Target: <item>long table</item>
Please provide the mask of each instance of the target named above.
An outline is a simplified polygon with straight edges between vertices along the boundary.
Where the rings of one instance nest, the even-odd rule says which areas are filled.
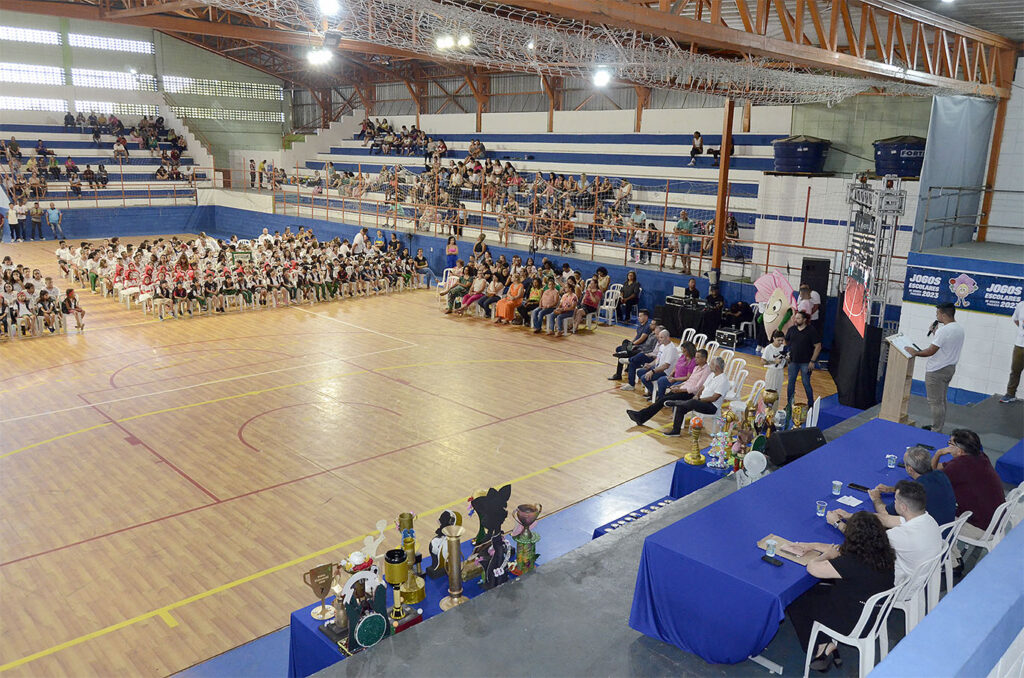
[[[873,510],[867,494],[844,487],[849,481],[872,487],[879,483],[891,484],[907,476],[903,468],[887,469],[884,455],[891,453],[901,457],[906,448],[921,442],[941,448],[948,437],[901,424],[875,419],[758,481],[647,537],[644,543],[629,622],[631,628],[695,654],[712,663],[737,663],[762,652],[777,632],[787,606],[818,581],[801,566],[785,559],[781,568],[763,562],[756,542],[771,533],[796,541],[840,542],[841,534],[815,514],[815,504],[820,499],[828,502],[828,509]],[[845,483],[841,494],[864,500],[858,508],[843,507],[831,493],[833,479]]]
[[[1014,485],[1017,485],[1024,481],[1024,440],[1021,440],[1001,456],[997,461],[995,465],[995,469],[997,473],[1004,482]]]

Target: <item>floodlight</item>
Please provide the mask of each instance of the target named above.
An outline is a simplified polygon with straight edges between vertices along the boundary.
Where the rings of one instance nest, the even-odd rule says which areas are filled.
[[[593,84],[598,87],[604,87],[611,81],[611,73],[606,69],[602,68],[594,72],[593,77]]]

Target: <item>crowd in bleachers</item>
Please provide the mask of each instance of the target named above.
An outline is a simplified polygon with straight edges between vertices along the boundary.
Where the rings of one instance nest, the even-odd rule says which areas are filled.
[[[82,198],[83,184],[92,189],[107,188],[110,179],[106,164],[99,164],[95,171],[89,163],[82,169],[70,154],[66,156],[63,162],[59,162],[56,152],[47,146],[43,139],[38,139],[32,155],[12,136],[8,141],[0,140],[0,174],[6,194],[16,205],[24,201],[47,199],[51,190],[50,183],[66,181],[67,197]],[[112,163],[127,165],[130,154],[129,148],[137,147],[139,151],[148,151],[151,157],[160,159],[160,164],[153,175],[156,180],[188,181],[191,186],[195,183],[194,169],[190,166],[182,169],[182,155],[189,148],[184,136],[164,127],[164,120],[161,116],[151,120],[144,115],[138,123],[128,128],[117,116],[92,113],[87,117],[79,111],[77,118],[68,112],[64,119],[64,130],[77,129],[82,133],[90,132],[96,148],[101,147],[105,135],[113,138],[112,144],[113,152]],[[170,148],[160,148],[160,139],[165,139]]]
[[[311,176],[293,177],[291,183],[311,187],[315,195],[325,195],[335,188],[340,196],[360,198],[375,191],[381,191],[388,206],[386,223],[403,219],[412,222],[414,228],[458,235],[475,210],[468,210],[464,200],[479,200],[480,211],[494,217],[500,243],[509,244],[514,233],[529,234],[531,251],[577,252],[577,240],[621,243],[629,249],[632,262],[649,263],[653,254],[672,256],[672,269],[681,257],[684,273],[690,270],[689,254],[710,253],[715,221],[690,221],[684,208],[664,215],[665,224],[654,222],[634,200],[634,187],[628,178],[589,178],[586,173],[579,175],[535,172],[531,174],[519,171],[512,163],[486,158],[486,147],[477,140],[471,140],[464,157],[455,159],[443,140],[431,137],[415,127],[396,130],[385,120],[364,120],[358,137],[372,148],[379,145],[382,154],[423,155],[425,170],[415,173],[403,164],[382,167],[378,175],[340,171],[328,160],[322,176],[318,169]],[[727,258],[744,259],[744,251],[734,243],[739,237],[739,225],[732,214],[726,224]],[[718,149],[704,149],[699,132],[695,134],[692,155],[706,153],[719,157]]]
[[[31,269],[27,266],[14,263],[10,256],[6,256],[0,264],[0,276],[3,290],[0,294],[0,336],[7,338],[40,336],[48,333],[53,334],[65,327],[68,318],[74,319],[78,331],[85,331],[85,310],[81,308],[74,288],[68,288],[62,292],[51,277],[44,277],[39,269]]]

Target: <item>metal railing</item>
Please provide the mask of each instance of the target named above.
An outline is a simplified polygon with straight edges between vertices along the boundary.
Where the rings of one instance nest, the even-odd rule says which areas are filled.
[[[965,231],[970,228],[970,239],[984,239],[984,232],[988,229],[1001,229],[1024,230],[1024,220],[1013,223],[982,223],[991,213],[984,212],[984,205],[992,203],[996,198],[1011,198],[1024,207],[1024,190],[994,189],[986,186],[930,187],[925,198],[925,207],[923,232],[941,231],[942,245],[953,244],[949,241],[963,242],[959,238],[965,238]],[[1019,218],[1024,211],[1014,210]],[[953,233],[947,233],[951,228]]]

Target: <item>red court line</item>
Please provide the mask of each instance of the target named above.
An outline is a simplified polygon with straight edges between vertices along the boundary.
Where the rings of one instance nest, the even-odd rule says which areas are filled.
[[[165,358],[182,356],[197,353],[207,353],[213,351],[259,352],[285,356],[289,358],[298,357],[281,351],[277,351],[266,349],[230,348],[204,348],[164,355],[157,358]],[[110,389],[99,389],[102,390],[115,390],[119,388],[115,382],[118,375],[127,369],[154,359],[155,358],[145,358],[125,365],[112,372],[109,378]],[[137,386],[141,384],[130,384],[125,387]],[[98,391],[91,391],[90,393],[94,393]],[[219,369],[229,369],[227,368],[216,368]]]
[[[308,405],[318,405],[323,403],[315,401],[282,406],[268,410],[255,415],[243,423],[239,428],[237,432],[237,437],[242,444],[256,452],[260,450],[246,441],[243,433],[245,428],[251,423],[258,418],[281,410]],[[386,411],[396,416],[400,416],[398,412],[384,407],[367,403],[340,401],[335,400],[335,403],[349,405],[360,405],[382,410]]]
[[[579,396],[575,398],[482,424],[460,431],[387,451],[359,460],[284,481],[212,503],[198,506],[87,538],[74,542],[0,563],[0,568],[60,551],[174,518],[204,509],[220,505],[275,489],[380,458],[418,446],[430,444],[446,438],[464,434],[476,430],[589,398],[595,396],[608,393],[607,388],[597,392]]]
[[[91,404],[85,396],[79,395],[78,397],[91,406],[94,410],[127,435],[132,437],[138,442],[132,444],[138,444],[142,446],[162,462],[187,481],[212,499],[216,503],[220,503],[220,499],[174,464],[162,456],[146,443],[122,426],[121,423],[111,417],[104,412],[97,406]]]
[[[448,397],[433,392],[400,379],[376,371],[372,369],[366,368],[350,360],[344,360],[348,363],[354,366],[365,370],[369,373],[393,381],[402,385],[438,398],[458,406],[495,419],[500,421],[502,419],[494,415],[477,409]]]

